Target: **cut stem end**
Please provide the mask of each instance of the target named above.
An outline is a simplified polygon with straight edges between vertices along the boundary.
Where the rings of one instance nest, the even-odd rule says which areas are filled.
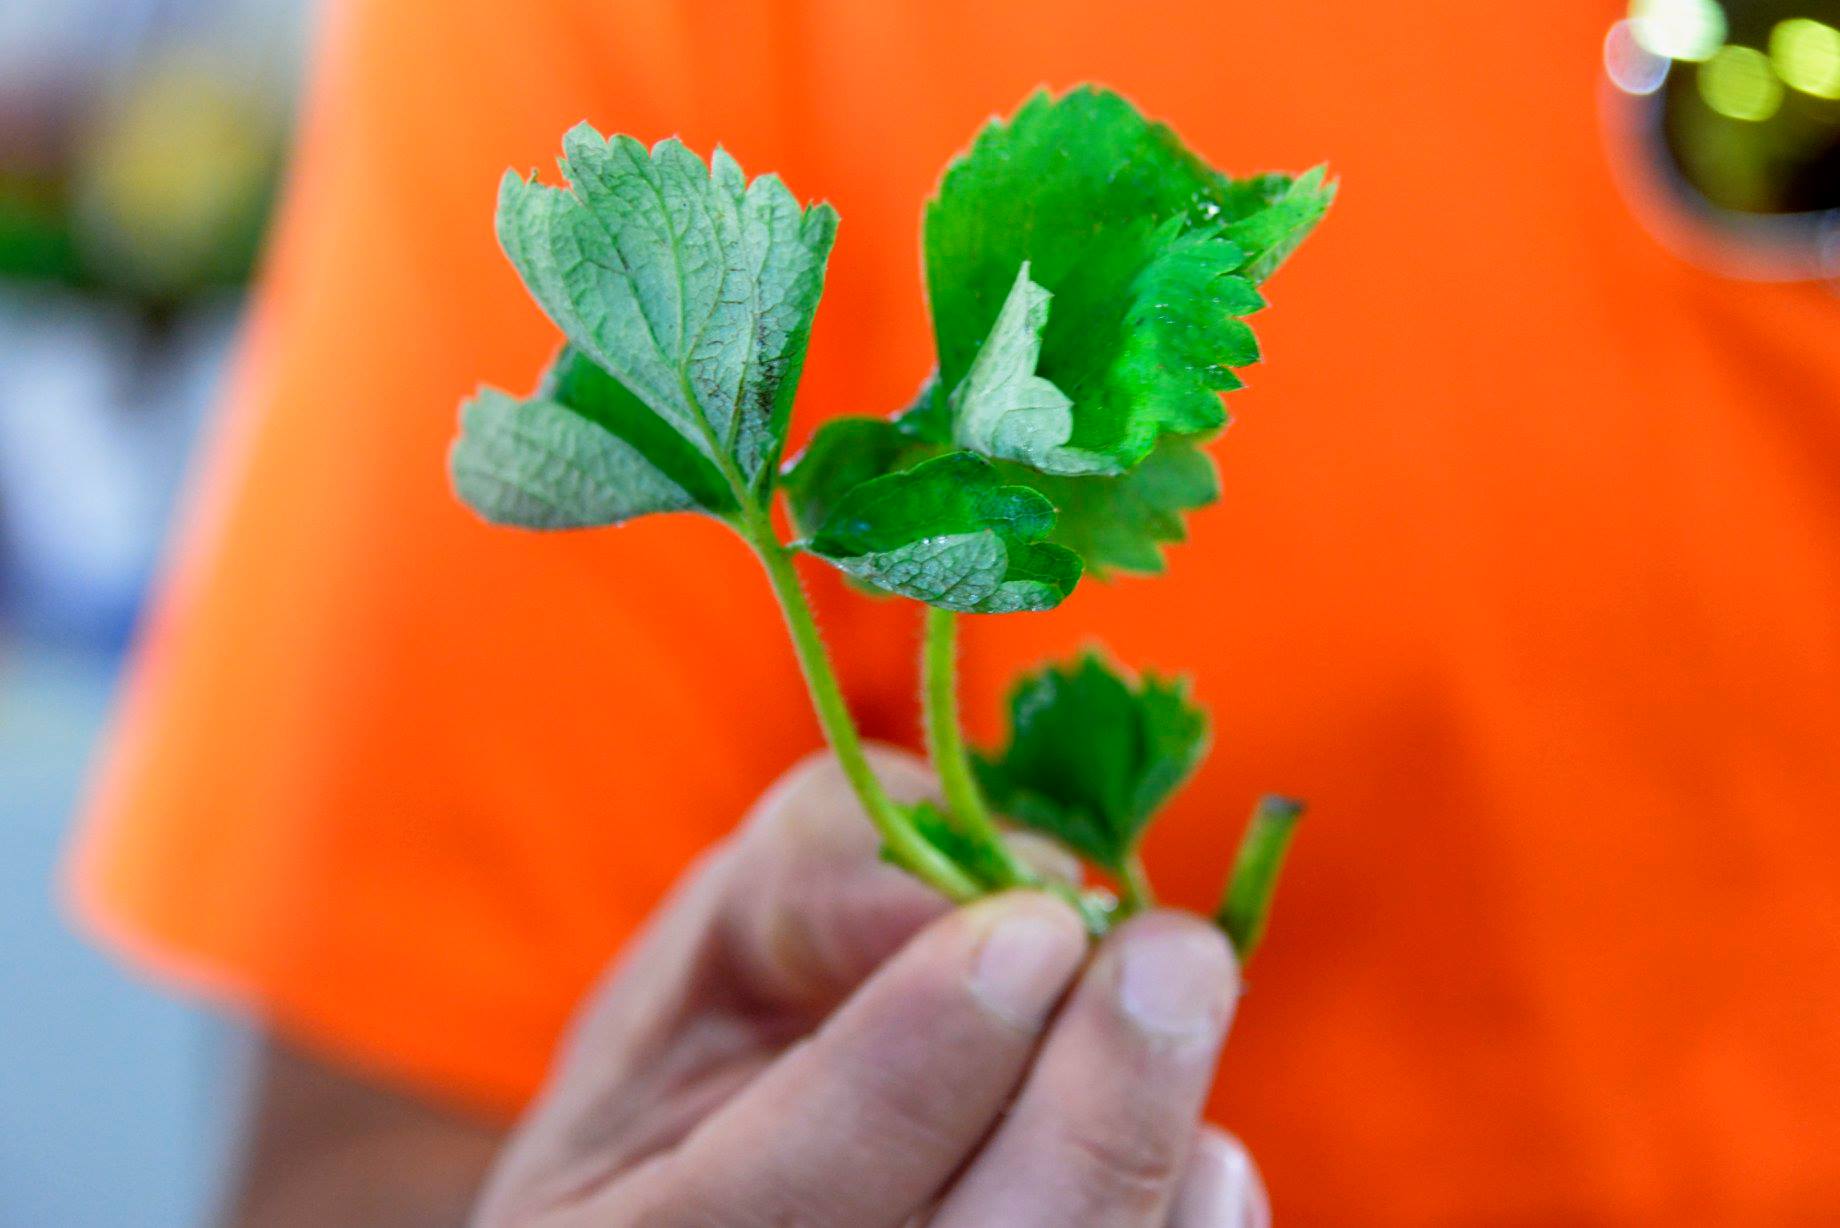
[[[1264,934],[1277,881],[1298,822],[1306,808],[1301,800],[1270,794],[1259,801],[1248,824],[1215,919],[1232,942],[1242,964],[1250,960]]]

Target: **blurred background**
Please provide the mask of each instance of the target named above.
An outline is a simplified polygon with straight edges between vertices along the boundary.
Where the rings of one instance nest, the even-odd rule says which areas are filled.
[[[283,167],[305,38],[306,0],[0,0],[0,956],[0,1228],[182,1225],[199,1221],[225,1134],[223,1080],[234,1065],[230,1028],[129,979],[67,930],[54,896],[59,851],[197,432],[214,399]],[[1840,4],[1802,0],[1604,0],[1603,88],[1606,144],[1633,204],[1660,237],[1689,257],[1741,277],[1832,278],[1840,271]]]
[[[299,0],[0,0],[0,955],[0,1031],[9,1048],[0,1068],[0,1227],[183,1225],[200,1217],[221,1129],[222,1078],[234,1048],[224,1026],[128,979],[69,931],[57,908],[55,867],[88,758],[181,481],[190,445],[214,397],[273,200],[292,118],[305,21]]]

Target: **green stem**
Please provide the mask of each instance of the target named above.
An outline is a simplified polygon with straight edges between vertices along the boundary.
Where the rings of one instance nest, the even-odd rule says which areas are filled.
[[[1120,890],[1120,910],[1122,915],[1128,917],[1156,906],[1156,898],[1140,855],[1133,850],[1126,858],[1120,868],[1119,882]]]
[[[1277,881],[1298,820],[1305,809],[1300,801],[1277,796],[1268,796],[1259,800],[1242,841],[1215,919],[1232,942],[1242,963],[1249,960],[1263,935]]]
[[[922,660],[922,694],[923,722],[928,749],[949,808],[960,821],[961,829],[993,854],[992,861],[1004,869],[1007,885],[1043,889],[1065,900],[1081,917],[1090,935],[1096,939],[1108,932],[1112,921],[1109,911],[1085,895],[1076,885],[1057,881],[1045,881],[1017,856],[993,819],[976,782],[963,737],[957,702],[957,621],[954,613],[934,607],[927,607]]]
[[[743,503],[740,528],[761,561],[781,607],[819,722],[846,776],[893,859],[952,900],[962,903],[980,894],[977,884],[957,865],[924,839],[884,791],[871,767],[826,652],[809,603],[788,550],[775,535],[767,511],[751,499]]]
[[[993,864],[1002,867],[1007,885],[1035,885],[1036,877],[1011,849],[990,814],[975,778],[963,737],[957,701],[957,618],[953,612],[930,606],[926,610],[922,658],[922,716],[927,749],[947,804],[964,833],[993,855]]]

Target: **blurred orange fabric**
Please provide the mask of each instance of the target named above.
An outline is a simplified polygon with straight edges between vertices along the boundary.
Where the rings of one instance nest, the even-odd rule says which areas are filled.
[[[795,425],[900,406],[930,365],[918,256],[918,214],[940,168],[984,120],[1042,84],[1111,83],[1230,170],[1333,164],[1345,191],[1320,233],[1271,284],[1265,355],[1219,447],[1225,506],[1200,514],[1164,579],[1088,586],[1055,614],[971,620],[966,703],[977,734],[994,737],[1011,672],[1096,638],[1133,664],[1193,672],[1217,722],[1216,754],[1151,844],[1151,867],[1177,902],[1208,905],[1255,794],[1277,788],[1313,801],[1214,1103],[1263,1160],[1284,1224],[1771,1224],[1833,1222],[1840,1173],[1840,302],[1816,287],[1741,285],[1694,271],[1655,246],[1616,195],[1597,131],[1597,54],[1613,5],[1087,2],[963,3],[357,0],[330,18],[291,190],[240,377],[138,662],[73,873],[90,924],[155,970],[257,1010],[287,1035],[382,1078],[497,1113],[529,1094],[573,1002],[689,860],[818,737],[762,577],[721,528],[681,516],[596,534],[537,537],[484,527],[450,497],[442,465],[458,400],[479,381],[529,388],[557,339],[493,244],[491,214],[500,171],[549,163],[571,123],[727,149],[843,215]],[[811,573],[855,700],[871,733],[912,742],[914,616]]]

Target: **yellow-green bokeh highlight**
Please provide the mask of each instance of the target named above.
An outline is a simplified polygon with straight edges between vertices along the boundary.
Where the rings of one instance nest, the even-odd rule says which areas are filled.
[[[1784,91],[1768,57],[1754,48],[1729,43],[1721,48],[1697,71],[1698,88],[1703,101],[1712,110],[1731,119],[1752,122],[1769,120],[1781,108]]]
[[[153,58],[97,111],[73,175],[76,226],[88,259],[106,266],[112,279],[154,296],[180,295],[196,283],[216,283],[249,260],[266,210],[284,131],[276,106],[208,58],[179,51]]]
[[[1772,30],[1769,42],[1769,59],[1777,76],[1788,86],[1811,96],[1824,99],[1840,99],[1840,31],[1825,23],[1808,18],[1793,18],[1778,23]]]

